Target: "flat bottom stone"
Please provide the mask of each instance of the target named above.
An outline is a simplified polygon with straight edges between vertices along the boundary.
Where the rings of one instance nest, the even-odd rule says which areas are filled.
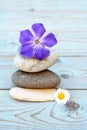
[[[12,88],[9,92],[10,96],[15,99],[23,101],[27,101],[32,102],[30,101],[38,102],[42,101],[40,102],[49,101],[53,101],[54,99],[54,94],[56,90],[57,89],[50,88],[52,89],[28,89],[16,87]]]

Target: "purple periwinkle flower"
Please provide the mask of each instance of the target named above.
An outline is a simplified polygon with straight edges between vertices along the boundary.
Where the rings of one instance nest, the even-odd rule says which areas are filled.
[[[56,43],[57,45],[57,39],[56,39],[54,34],[52,33],[50,33],[43,37],[43,35],[46,31],[46,30],[43,25],[43,24],[40,23],[36,23],[32,25],[32,29],[33,33],[28,29],[24,30],[20,32],[20,36],[19,40],[22,45],[20,49],[20,53],[23,57],[27,58],[31,58],[33,57],[39,60],[42,60],[46,58],[50,55],[50,51],[49,51],[48,47],[51,47],[55,45]]]

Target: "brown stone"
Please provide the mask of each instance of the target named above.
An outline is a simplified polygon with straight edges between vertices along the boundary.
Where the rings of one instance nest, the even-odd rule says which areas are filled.
[[[20,70],[16,71],[14,74],[13,72],[12,79],[13,83],[20,87],[27,88],[55,88],[58,84],[59,86],[60,80],[60,79],[58,75],[53,72],[49,70],[47,70],[40,72],[34,73],[30,73],[24,72]]]

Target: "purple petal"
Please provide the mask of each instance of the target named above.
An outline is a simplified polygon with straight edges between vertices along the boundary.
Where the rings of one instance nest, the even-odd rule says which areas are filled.
[[[46,31],[43,25],[44,24],[38,23],[36,23],[32,25],[32,29],[34,32],[37,38],[41,38],[41,37],[45,32]]]
[[[24,30],[20,32],[20,38],[19,39],[20,43],[24,44],[33,40],[34,38],[34,37],[30,31],[31,30],[26,29],[28,30]]]
[[[23,57],[27,58],[31,58],[33,55],[34,48],[34,44],[32,43],[26,43],[28,44],[23,44],[21,47],[20,53]]]
[[[42,43],[48,47],[51,47],[55,45],[56,43],[57,45],[57,39],[56,39],[54,34],[53,33],[49,33],[46,37],[43,38]]]
[[[49,50],[45,48],[40,45],[39,44],[36,48],[36,50],[34,56],[36,59],[41,60],[45,59],[46,58],[50,55],[50,51]]]

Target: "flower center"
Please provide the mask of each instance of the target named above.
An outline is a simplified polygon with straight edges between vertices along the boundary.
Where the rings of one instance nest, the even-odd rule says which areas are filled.
[[[34,41],[36,45],[37,44],[39,43],[39,39],[37,39]]]
[[[58,94],[58,97],[61,101],[62,100],[65,98],[65,94],[61,92],[61,93]]]

